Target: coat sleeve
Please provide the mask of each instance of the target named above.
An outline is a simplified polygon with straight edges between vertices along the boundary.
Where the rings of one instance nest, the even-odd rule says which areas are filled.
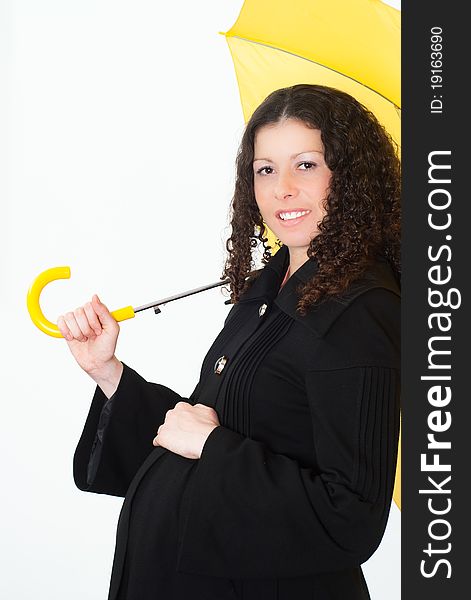
[[[127,488],[144,460],[154,448],[152,442],[158,428],[165,420],[166,412],[174,407],[177,402],[187,400],[165,386],[147,381],[123,362],[123,372],[117,389],[109,400],[98,385],[96,388],[86,422],[74,456],[73,470],[75,483],[80,490],[119,496],[125,496]]]
[[[331,359],[329,368],[314,368],[306,373],[305,384],[312,420],[316,468],[306,468],[290,457],[272,452],[265,444],[241,435],[223,426],[216,427],[207,438],[196,471],[184,541],[180,548],[178,570],[185,572],[233,578],[254,577],[293,577],[357,567],[371,556],[379,544],[384,533],[392,499],[399,436],[400,380],[397,319],[383,321],[364,302],[353,316],[354,329],[368,323],[368,329],[358,343],[359,364],[348,366],[340,358],[337,366]],[[370,361],[365,361],[369,347]]]

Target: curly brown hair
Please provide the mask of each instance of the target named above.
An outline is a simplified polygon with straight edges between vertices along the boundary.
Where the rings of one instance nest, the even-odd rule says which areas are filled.
[[[344,293],[354,280],[361,276],[375,257],[382,256],[389,261],[399,285],[401,274],[400,239],[401,231],[401,215],[400,198],[401,176],[397,145],[371,112],[350,95],[339,90],[319,85],[297,84],[271,93],[255,111],[245,127],[237,155],[235,189],[231,204],[231,234],[226,243],[228,255],[221,279],[229,278],[232,302],[236,303],[262,270],[254,271],[253,249],[263,244],[262,265],[266,264],[272,255],[265,232],[265,226],[255,199],[253,164],[255,135],[259,128],[286,119],[295,119],[312,128],[320,130],[325,152],[325,161],[332,173],[329,191],[324,204],[326,214],[318,226],[319,233],[311,240],[307,254],[317,260],[318,268],[316,276],[298,288],[300,298],[296,309],[304,316],[311,305]]]

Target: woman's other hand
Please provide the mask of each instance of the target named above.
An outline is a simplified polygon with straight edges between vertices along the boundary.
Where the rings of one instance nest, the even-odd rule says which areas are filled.
[[[73,311],[60,316],[57,321],[57,325],[67,343],[72,354],[82,369],[92,376],[105,370],[113,359],[120,329],[119,325],[95,293],[91,301]]]
[[[201,455],[203,447],[207,438],[213,429],[220,425],[217,413],[214,409],[203,404],[198,404],[192,405],[186,402],[178,402],[173,409],[167,411],[165,421],[157,430],[157,435],[153,441],[154,446],[161,446],[175,453],[190,459],[199,459]]]

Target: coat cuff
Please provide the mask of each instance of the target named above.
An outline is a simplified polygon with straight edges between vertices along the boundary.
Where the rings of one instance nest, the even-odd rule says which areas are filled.
[[[174,406],[182,397],[171,389],[159,384],[148,382],[133,369],[123,362],[123,371],[115,393],[109,400],[98,385],[96,387],[89,413],[80,439],[74,455],[74,479],[78,488],[84,491],[124,496],[135,474],[145,459],[154,449],[152,442],[159,425],[164,422],[166,412]]]
[[[207,438],[203,447],[199,461],[209,465],[213,462],[215,458],[220,457],[221,453],[229,451],[234,448],[244,440],[246,437],[238,433],[221,425],[219,425],[213,429]]]

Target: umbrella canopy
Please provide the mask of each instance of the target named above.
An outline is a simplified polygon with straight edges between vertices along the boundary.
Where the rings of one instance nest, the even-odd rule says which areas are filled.
[[[245,0],[235,25],[225,34],[234,62],[245,121],[272,90],[300,83],[316,83],[337,88],[351,94],[371,110],[400,145],[400,12],[378,0],[268,0]]]
[[[400,65],[401,61],[400,12],[378,0],[245,0],[236,22],[225,35],[234,62],[245,122],[272,91],[300,83],[322,84],[347,92],[371,110],[400,148]],[[400,509],[400,458],[400,441],[394,493],[394,500]],[[272,232],[267,229],[269,243],[275,250],[279,247]]]

